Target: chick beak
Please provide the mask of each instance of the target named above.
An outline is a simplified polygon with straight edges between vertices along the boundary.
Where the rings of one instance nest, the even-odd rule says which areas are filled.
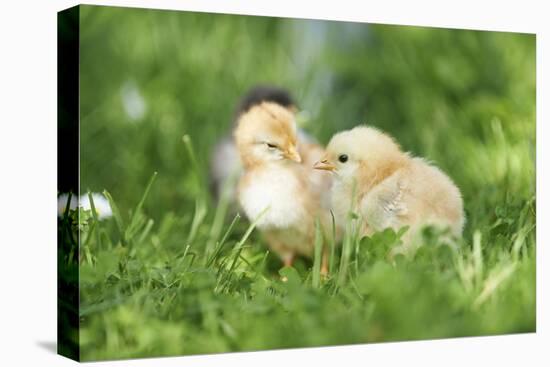
[[[285,154],[285,156],[286,158],[296,162],[300,164],[302,160],[301,157],[295,148],[290,148]]]
[[[314,169],[330,171],[332,172],[335,171],[336,167],[330,163],[327,159],[322,159],[322,160],[315,163],[313,167]]]

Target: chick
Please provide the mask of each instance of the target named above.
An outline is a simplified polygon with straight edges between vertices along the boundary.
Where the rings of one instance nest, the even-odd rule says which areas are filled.
[[[326,184],[328,180],[318,177],[311,168],[312,157],[321,157],[323,150],[314,146],[309,146],[306,152],[309,160],[308,165],[304,165],[299,151],[296,124],[292,112],[276,103],[264,102],[252,107],[238,119],[238,125],[234,133],[235,141],[244,170],[238,185],[238,200],[247,217],[252,221],[260,217],[257,226],[263,233],[271,249],[280,256],[286,267],[291,265],[295,255],[311,256],[313,251],[315,222],[317,216],[321,216],[321,194],[327,191]]]
[[[317,169],[333,172],[333,183],[331,191],[331,204],[338,226],[342,228],[348,213],[353,206],[363,219],[361,230],[363,236],[388,228],[398,229],[404,226],[410,226],[403,239],[403,251],[407,250],[424,225],[448,226],[454,236],[461,236],[464,223],[463,203],[460,191],[448,176],[422,158],[415,158],[402,151],[393,138],[374,128],[365,126],[360,126],[353,129],[336,134],[329,143],[324,157],[313,166]]]
[[[220,139],[215,145],[211,156],[210,165],[210,187],[214,196],[218,201],[221,197],[225,188],[229,191],[226,194],[231,205],[235,204],[235,188],[231,186],[231,180],[232,176],[239,177],[242,172],[242,168],[237,149],[231,132]],[[250,89],[244,96],[236,108],[233,125],[236,125],[239,117],[244,113],[249,111],[251,107],[258,105],[263,102],[273,102],[283,107],[293,114],[297,112],[296,104],[288,91],[274,86],[260,85]],[[303,130],[298,129],[299,152],[304,157],[304,164],[318,160],[320,151],[314,139]],[[318,177],[318,180],[324,180],[324,177]]]

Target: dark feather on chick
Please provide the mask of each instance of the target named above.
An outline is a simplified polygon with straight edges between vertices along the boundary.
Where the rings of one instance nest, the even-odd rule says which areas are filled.
[[[245,96],[241,99],[236,112],[236,117],[243,113],[248,111],[250,108],[263,102],[272,102],[291,110],[296,108],[295,102],[287,90],[275,86],[259,85],[258,86],[251,88]]]

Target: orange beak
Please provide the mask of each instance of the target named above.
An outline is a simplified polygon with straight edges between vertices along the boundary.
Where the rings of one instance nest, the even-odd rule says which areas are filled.
[[[313,167],[314,169],[330,171],[332,172],[335,171],[336,167],[327,160],[329,159],[322,159],[322,160],[315,163]]]
[[[288,149],[288,151],[283,155],[288,159],[294,161],[298,163],[301,163],[302,161],[301,157],[297,150],[293,147],[292,147]]]

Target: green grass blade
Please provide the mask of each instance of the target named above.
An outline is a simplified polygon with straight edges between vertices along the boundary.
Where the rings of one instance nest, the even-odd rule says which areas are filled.
[[[206,216],[207,212],[207,208],[205,203],[202,200],[198,199],[195,202],[195,209],[190,231],[187,239],[187,243],[193,242],[197,234],[199,228]]]
[[[125,232],[125,237],[128,242],[134,234],[135,235],[137,228],[136,228],[139,224],[140,214],[141,216],[143,206],[146,199],[154,181],[157,175],[157,172],[154,172],[150,179],[142,196],[140,200],[134,210],[131,217],[130,222]]]
[[[356,182],[353,183],[350,205],[350,210],[348,213],[346,220],[346,229],[344,235],[343,245],[338,276],[337,285],[340,287],[344,286],[349,272],[349,267],[352,248],[356,239],[357,223],[358,216],[355,212],[355,205],[357,198]]]
[[[182,138],[182,140],[185,146],[188,156],[189,156],[193,171],[195,172],[199,172],[199,167],[194,151],[190,137],[187,133]]]
[[[130,226],[132,226],[136,220],[137,216],[141,211],[145,201],[152,186],[158,173],[154,172],[150,179],[142,196],[139,202],[134,211],[132,218],[130,222]]]
[[[213,264],[217,257],[221,251],[227,239],[231,232],[232,232],[233,228],[240,218],[240,214],[236,214],[221,240],[216,247],[210,258],[207,258],[206,265],[208,267]]]
[[[235,185],[237,174],[232,174],[223,184],[222,192],[221,197],[216,208],[206,248],[207,258],[213,250],[213,248],[218,240],[221,232],[223,228],[223,224],[227,213],[230,201],[231,195]]]
[[[312,279],[312,284],[314,288],[318,288],[320,284],[321,259],[322,253],[323,241],[319,218],[316,218],[315,225],[315,230],[314,253],[314,261]]]
[[[269,209],[270,208],[269,206],[262,210],[262,211],[254,221],[250,224],[248,228],[235,247],[235,255],[232,263],[230,267],[229,272],[230,273],[234,270],[236,263],[239,257],[242,250],[242,248],[244,244],[258,223]]]
[[[95,235],[98,248],[102,247],[101,243],[100,232],[99,233],[100,228],[100,224],[95,205],[92,194],[91,194],[89,190],[88,189],[88,193],[87,193],[92,211],[92,216],[94,220],[93,226],[89,234],[89,238],[91,238],[91,234],[93,231]]]
[[[72,194],[70,191],[68,194],[67,201],[64,212],[63,213],[63,221],[67,222],[69,214],[71,199],[72,201]],[[77,205],[78,207],[78,203],[77,201]]]
[[[336,243],[336,236],[337,238],[336,230],[336,226],[334,214],[332,210],[330,210],[331,220],[331,230],[332,234],[330,244],[330,248],[329,269],[329,273],[330,275],[334,274],[335,257]]]
[[[118,207],[110,194],[107,190],[103,190],[103,195],[107,198],[112,209],[114,219],[121,237],[121,241],[123,245],[126,245],[125,232],[124,227],[124,223]]]
[[[480,287],[483,279],[483,256],[482,252],[481,243],[482,236],[480,230],[475,230],[473,237],[473,261],[475,273],[475,280],[476,286]]]
[[[143,242],[147,236],[150,232],[154,224],[154,220],[150,218],[145,226],[145,227],[141,233],[139,238],[137,242],[139,244],[143,243]]]
[[[201,174],[203,171],[200,166],[194,152],[195,151],[191,140],[190,136],[186,134],[182,138],[189,160],[191,166],[190,171],[193,175],[194,183],[194,189],[201,200],[205,201],[208,196],[207,185],[203,184],[204,180]]]

